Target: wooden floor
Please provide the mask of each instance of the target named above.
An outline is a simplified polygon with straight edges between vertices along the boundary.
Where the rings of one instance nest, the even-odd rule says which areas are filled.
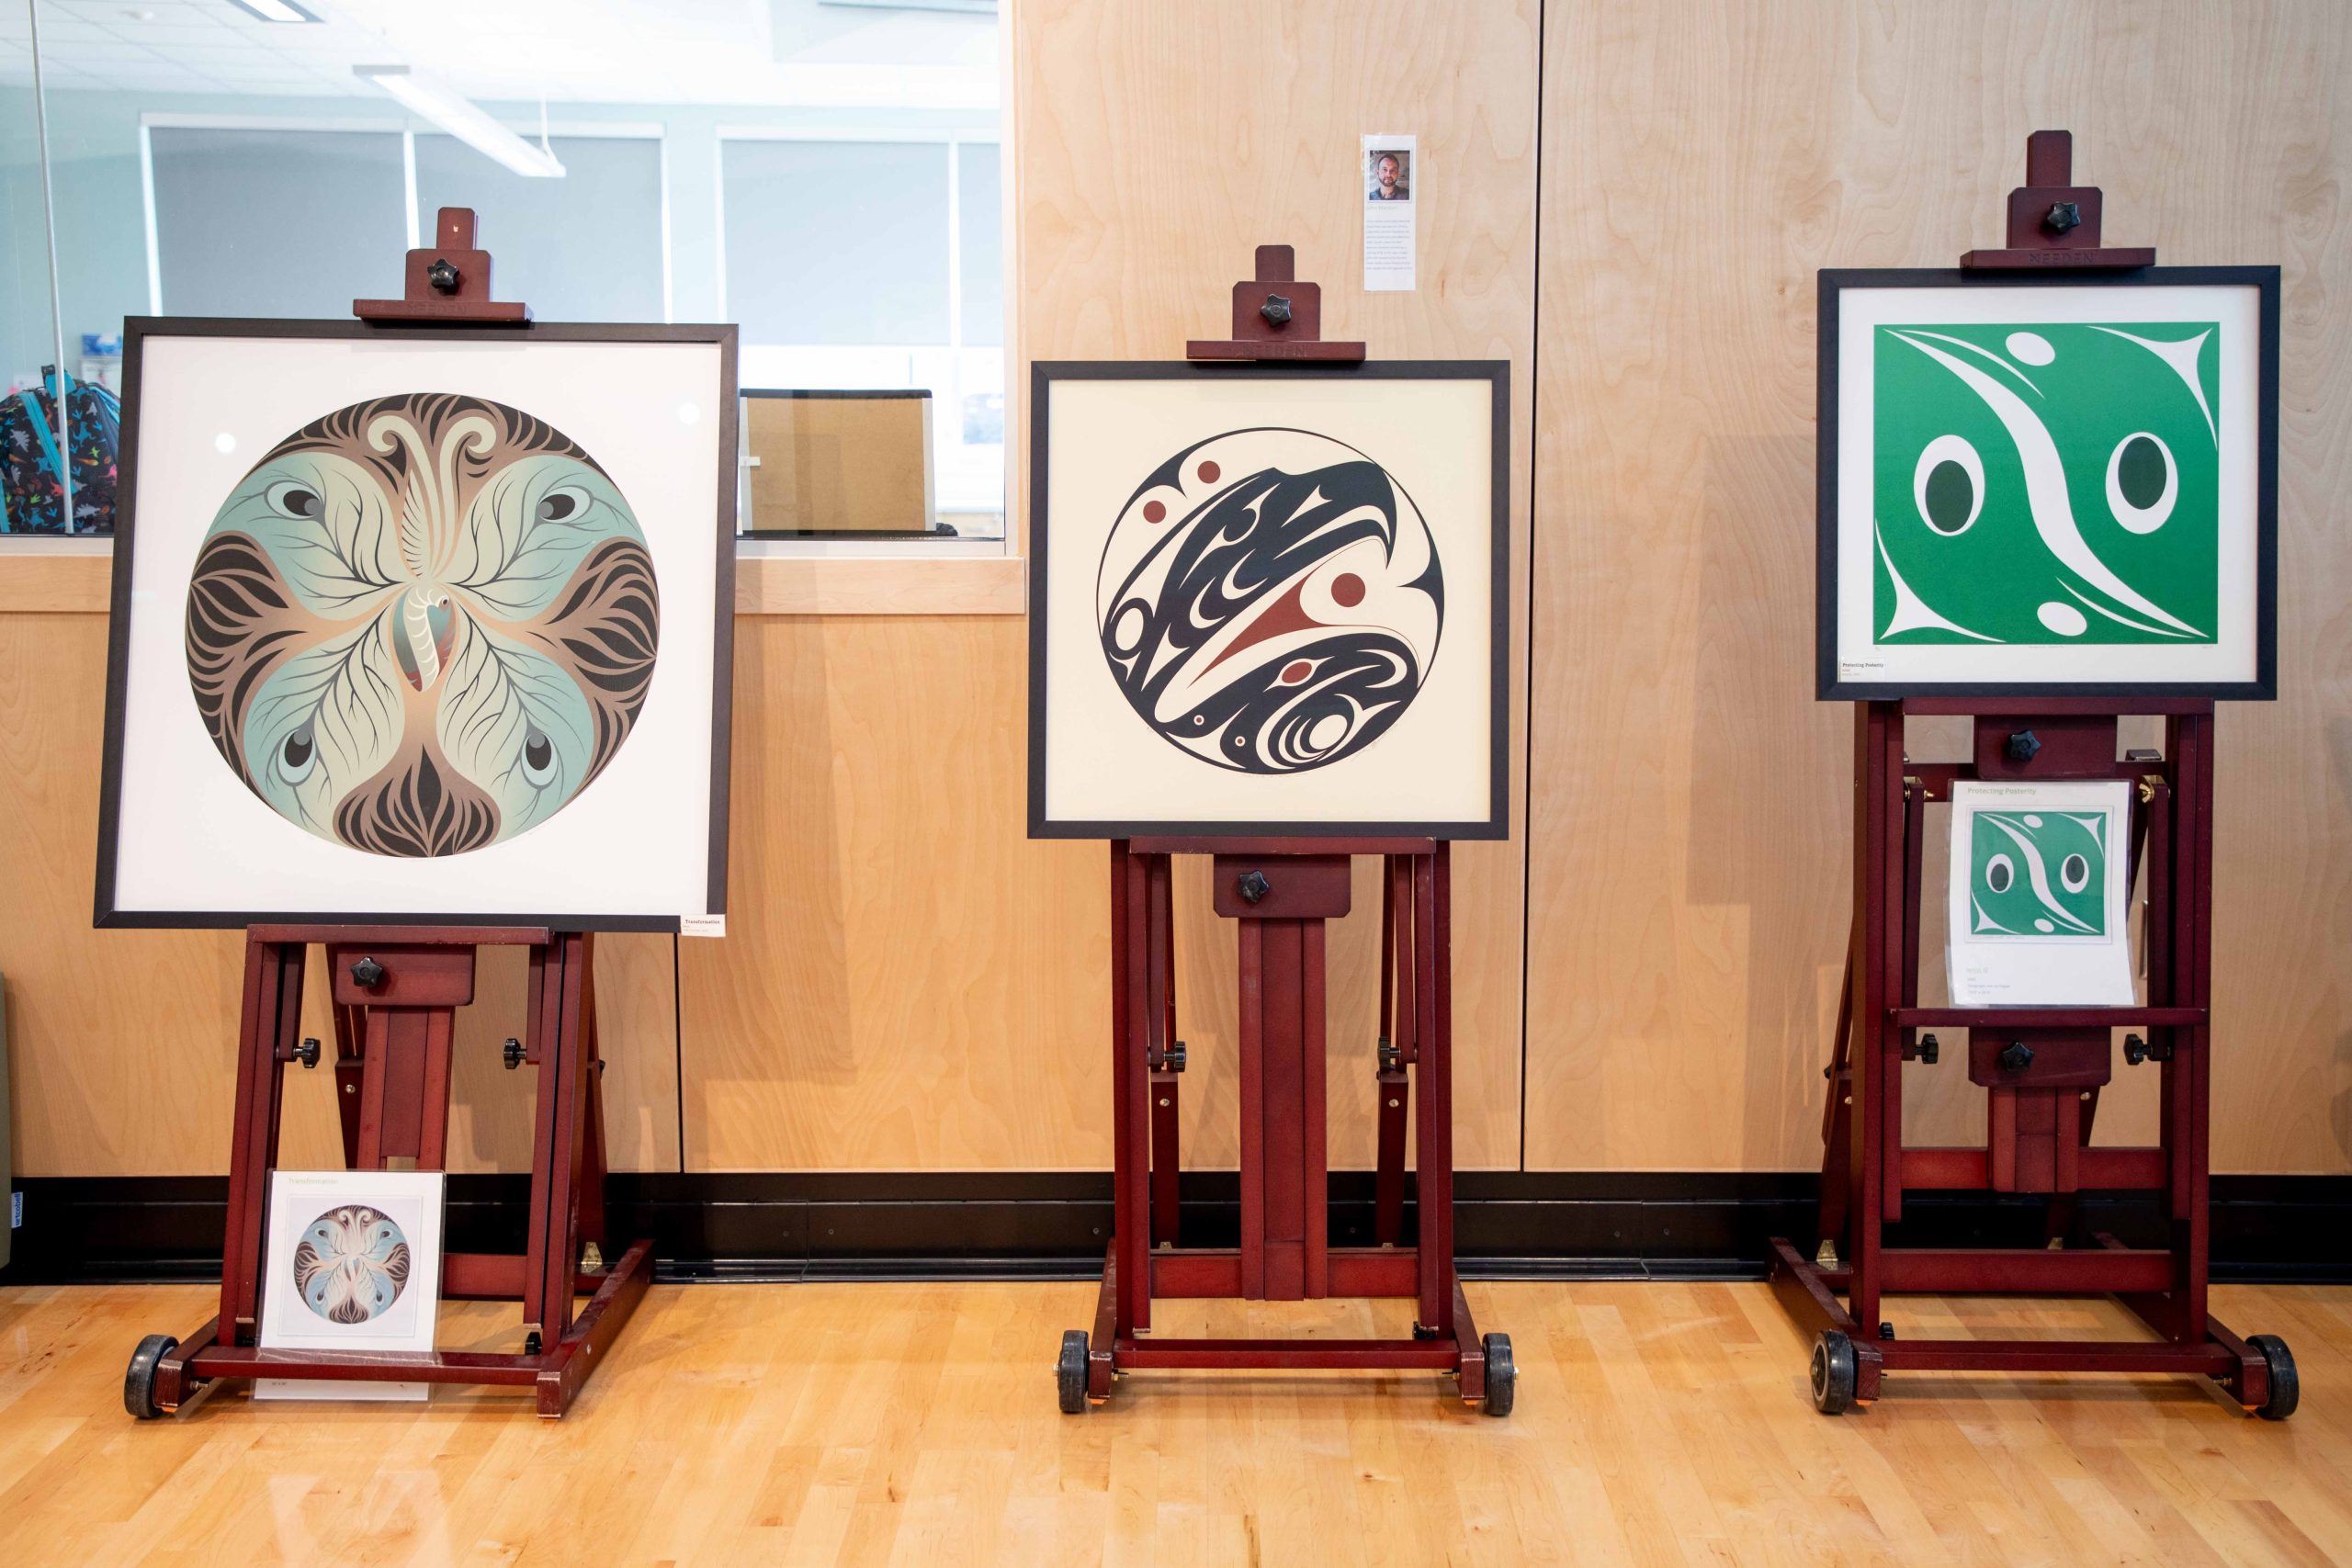
[[[0,1561],[15,1568],[85,1563],[914,1564],[1200,1563],[2317,1564],[2352,1562],[2352,1290],[2222,1288],[2215,1309],[2237,1329],[2286,1336],[2301,1368],[2302,1413],[2284,1426],[2256,1421],[2194,1383],[2158,1379],[1905,1376],[1872,1410],[1835,1420],[1814,1415],[1804,1393],[1804,1348],[1764,1285],[1651,1283],[1473,1285],[1481,1326],[1512,1334],[1521,1380],[1515,1416],[1485,1419],[1434,1377],[1149,1374],[1123,1381],[1114,1403],[1078,1418],[1057,1414],[1049,1366],[1061,1330],[1091,1315],[1089,1285],[658,1287],[567,1420],[541,1422],[513,1394],[446,1394],[428,1406],[291,1406],[216,1397],[177,1419],[135,1424],[119,1404],[122,1363],[141,1333],[184,1331],[207,1314],[205,1292],[186,1288],[0,1290]],[[1905,1333],[2122,1332],[2111,1305],[1906,1301]],[[1358,1303],[1282,1308],[1161,1307],[1160,1332],[1397,1331]],[[498,1348],[512,1308],[447,1312],[443,1344]]]

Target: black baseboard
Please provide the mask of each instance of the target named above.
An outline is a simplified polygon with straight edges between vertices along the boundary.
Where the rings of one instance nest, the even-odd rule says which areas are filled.
[[[662,1280],[1083,1279],[1097,1272],[1114,1214],[1107,1173],[616,1174],[608,1199],[614,1237],[651,1236]],[[1456,1237],[1465,1278],[1760,1278],[1771,1235],[1812,1236],[1817,1179],[1807,1173],[1467,1173],[1457,1177]],[[218,1280],[225,1212],[225,1178],[20,1179],[25,1218],[0,1283],[78,1283]],[[2211,1269],[2215,1280],[2247,1282],[2352,1282],[2352,1177],[2226,1176],[2212,1179]],[[1913,1194],[1897,1242],[1911,1246],[2040,1245],[2045,1209],[2042,1200],[1957,1192]],[[456,1175],[449,1179],[444,1244],[455,1250],[522,1252],[528,1179],[511,1175]],[[1238,1240],[1238,1180],[1231,1172],[1197,1172],[1182,1179],[1183,1242],[1229,1247]],[[2102,1230],[2138,1245],[2163,1246],[2166,1224],[2147,1194],[2083,1193],[2072,1229],[2078,1244]],[[1374,1219],[1370,1173],[1334,1172],[1329,1208],[1336,1244],[1368,1244]]]

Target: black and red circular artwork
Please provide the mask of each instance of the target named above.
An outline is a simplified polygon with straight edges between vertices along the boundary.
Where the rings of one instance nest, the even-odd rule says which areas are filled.
[[[1252,428],[1221,434],[1170,456],[1130,495],[1107,540],[1097,579],[1097,627],[1111,671],[1131,707],[1163,739],[1210,764],[1255,774],[1287,774],[1321,767],[1364,750],[1391,728],[1420,691],[1437,652],[1444,611],[1442,572],[1428,526],[1410,497],[1374,457],[1325,435],[1296,429]]]

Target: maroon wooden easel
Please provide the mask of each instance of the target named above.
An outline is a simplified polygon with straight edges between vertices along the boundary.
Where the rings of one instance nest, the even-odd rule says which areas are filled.
[[[2162,1372],[2211,1377],[2257,1415],[2283,1420],[2298,1402],[2292,1355],[2275,1336],[2238,1338],[2208,1312],[2213,703],[2185,698],[1917,697],[1857,704],[1853,930],[1828,1078],[1819,1247],[1808,1258],[1784,1238],[1773,1239],[1773,1283],[1790,1313],[1816,1335],[1810,1373],[1815,1406],[1831,1415],[1878,1398],[1885,1371]],[[2146,868],[2145,1007],[1923,1008],[1917,1005],[1925,807],[1967,780],[2130,782],[2132,866]],[[2154,1340],[1905,1339],[1880,1315],[1884,1296],[1903,1292],[2114,1295],[2154,1331]],[[2069,133],[2041,130],[2029,141],[2029,184],[2010,197],[2007,249],[1968,253],[1963,265],[2108,267],[2152,265],[2154,250],[2101,248],[2099,191],[2072,186]],[[1914,1188],[2047,1195],[2043,1247],[1937,1248],[1885,1245]],[[1940,1061],[1937,1030],[1966,1030],[1970,1080],[1987,1090],[1987,1138],[1983,1147],[1906,1147],[1902,1135],[1901,1064]],[[2161,1063],[2161,1140],[2154,1147],[2092,1147],[2099,1093],[2113,1075],[2112,1030],[2127,1028],[2126,1064]],[[2153,1190],[2167,1221],[2167,1246],[2135,1249],[2101,1235],[2094,1247],[2066,1248],[2077,1193],[2086,1189]],[[1904,755],[1904,719],[1934,714],[1973,718],[1972,753],[1961,761],[1917,762]],[[2119,754],[2120,716],[2163,716],[2164,750]]]
[[[1501,1416],[1512,1406],[1516,1378],[1507,1335],[1479,1335],[1453,1268],[1451,1078],[1450,845],[1435,839],[1276,839],[1165,836],[1111,842],[1115,1213],[1092,1329],[1066,1332],[1057,1367],[1061,1409],[1073,1415],[1110,1397],[1115,1373],[1157,1369],[1426,1371],[1457,1375],[1460,1397]],[[1238,922],[1240,1100],[1240,1236],[1238,1249],[1178,1246],[1179,1082],[1186,1054],[1177,1033],[1171,861],[1183,853],[1212,856],[1215,912]],[[1374,1247],[1330,1247],[1327,1208],[1325,922],[1350,912],[1351,856],[1380,855],[1384,862],[1378,1162]],[[1412,1298],[1418,1304],[1412,1338],[1151,1338],[1154,1297],[1295,1301],[1332,1296]],[[1259,246],[1255,277],[1234,288],[1234,339],[1189,344],[1192,358],[1361,361],[1364,345],[1320,341],[1318,287],[1295,280],[1291,246]],[[1417,1232],[1403,1245],[1405,1127],[1412,1077],[1420,1083],[1416,1114]]]
[[[142,1420],[176,1411],[220,1381],[257,1378],[508,1385],[533,1389],[538,1415],[560,1417],[642,1298],[651,1276],[650,1241],[636,1240],[609,1269],[604,1269],[605,1152],[590,934],[536,927],[261,925],[248,927],[220,1310],[183,1341],[158,1335],[141,1341],[125,1374],[125,1406]],[[277,1168],[283,1086],[288,1065],[318,1066],[320,1042],[299,1037],[308,945],[326,949],[335,1039],[334,1072],[346,1168],[445,1170],[455,1010],[473,1001],[477,950],[490,945],[529,948],[526,1037],[505,1042],[505,1066],[538,1068],[527,1250],[521,1254],[444,1253],[440,1285],[444,1298],[520,1301],[521,1353],[436,1352],[416,1355],[260,1348],[269,1174]],[[528,319],[523,305],[489,303],[489,255],[473,248],[474,212],[442,209],[436,247],[409,252],[406,301],[355,301],[355,313],[375,321],[519,324]]]

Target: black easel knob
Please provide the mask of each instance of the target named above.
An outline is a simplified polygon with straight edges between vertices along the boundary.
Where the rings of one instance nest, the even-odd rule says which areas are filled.
[[[384,982],[387,972],[384,966],[371,956],[366,956],[351,965],[350,974],[354,982],[364,988],[374,989]]]
[[[1921,1035],[1916,1049],[1916,1059],[1926,1065],[1934,1066],[1939,1062],[1939,1043],[1933,1032]]]
[[[2029,1067],[2036,1057],[2033,1050],[2021,1041],[2015,1041],[2003,1049],[1997,1058],[1998,1065],[2005,1072],[2020,1073]]]
[[[1292,299],[1278,294],[1270,294],[1260,309],[1260,315],[1272,326],[1279,327],[1287,323],[1293,319]]]
[[[1253,869],[1245,873],[1238,879],[1237,889],[1246,902],[1254,905],[1261,901],[1271,889],[1271,883],[1261,871]]]
[[[2007,739],[2004,751],[2010,761],[2030,764],[2042,748],[2042,744],[2030,728],[2011,733]]]
[[[320,1040],[314,1037],[304,1037],[294,1050],[294,1057],[305,1068],[315,1068],[321,1059],[322,1049]]]
[[[513,1071],[522,1066],[526,1058],[526,1051],[519,1040],[510,1037],[503,1042],[503,1055],[505,1067]]]
[[[456,293],[461,279],[459,269],[445,258],[437,258],[427,267],[425,276],[428,285],[437,292],[444,294]]]
[[[2053,204],[2043,220],[2044,225],[2054,233],[2063,234],[2081,226],[2083,219],[2078,203],[2063,200]]]

